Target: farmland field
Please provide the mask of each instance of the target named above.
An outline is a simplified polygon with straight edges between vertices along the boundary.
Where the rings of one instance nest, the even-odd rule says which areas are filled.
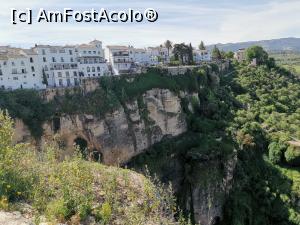
[[[277,64],[281,65],[286,68],[294,72],[295,73],[300,75],[300,53],[288,52],[283,52],[281,53],[274,53],[270,54],[270,56],[276,59]]]

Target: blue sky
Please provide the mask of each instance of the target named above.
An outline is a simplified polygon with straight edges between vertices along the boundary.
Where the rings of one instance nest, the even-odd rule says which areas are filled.
[[[49,0],[45,1],[35,0],[1,0],[0,19],[0,45],[8,45],[27,47],[36,43],[51,44],[73,44],[87,42],[94,39],[102,40],[104,45],[115,44],[130,44],[140,47],[158,45],[169,39],[174,42],[190,42],[195,46],[202,40],[208,44],[234,42],[285,37],[300,37],[300,0],[206,0],[154,0],[150,1],[142,0],[87,0],[83,1],[75,0]],[[80,10],[107,8],[109,10],[125,10],[129,8],[143,11],[147,8],[154,8],[160,16],[156,23],[127,24],[95,23],[90,24],[82,23],[54,24],[12,25],[10,21],[11,8],[21,9],[30,8],[36,10],[40,8],[51,10],[63,10],[64,7]]]

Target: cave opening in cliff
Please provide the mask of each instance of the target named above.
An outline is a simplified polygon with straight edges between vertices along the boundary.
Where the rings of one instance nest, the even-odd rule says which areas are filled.
[[[102,162],[102,156],[101,151],[100,153],[97,149],[93,149],[92,154],[92,160],[96,162],[100,162],[98,163]]]
[[[78,146],[81,153],[84,159],[87,159],[88,153],[88,144],[86,140],[82,138],[79,137],[74,140],[74,144]]]
[[[61,122],[59,117],[54,117],[53,120],[52,124],[53,122],[53,129],[54,133],[56,133],[60,130],[61,126]]]

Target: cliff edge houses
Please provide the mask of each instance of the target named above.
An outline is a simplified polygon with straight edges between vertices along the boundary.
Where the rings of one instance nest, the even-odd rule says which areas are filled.
[[[28,49],[16,48],[9,46],[0,46],[0,88],[8,90],[23,89],[43,89],[57,87],[69,87],[79,85],[83,79],[117,75],[132,73],[137,73],[142,68],[153,66],[164,65],[170,63],[170,59],[171,55],[166,47],[149,47],[144,49],[136,48],[132,46],[119,46],[115,45],[107,46],[106,50],[104,49],[101,41],[95,40],[87,44],[59,46],[43,45],[36,45],[32,48]],[[210,56],[209,52],[198,52],[195,50],[194,56],[196,61],[210,61]]]

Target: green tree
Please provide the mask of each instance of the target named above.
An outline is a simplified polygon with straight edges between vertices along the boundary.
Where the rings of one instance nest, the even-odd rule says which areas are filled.
[[[214,60],[218,60],[222,59],[222,56],[220,51],[218,47],[215,45],[212,51],[212,57]]]
[[[171,50],[173,45],[172,42],[169,40],[167,40],[164,44],[164,45],[168,50],[168,57],[170,54],[169,55],[170,52],[170,48]]]
[[[225,53],[225,58],[229,59],[233,59],[234,57],[234,52],[230,51]]]
[[[202,40],[199,46],[199,50],[206,50],[206,48],[203,41]]]
[[[246,57],[248,62],[250,62],[254,59],[256,59],[258,65],[266,64],[268,60],[268,53],[260,46],[252,46],[246,50]]]
[[[191,45],[187,45],[184,43],[180,43],[182,44],[175,44],[173,49],[173,53],[175,57],[175,59],[180,61],[181,64],[190,63],[192,60],[192,50]]]
[[[47,77],[43,68],[43,74],[42,72],[43,78],[42,83],[46,85],[47,86],[48,86],[48,82]]]

